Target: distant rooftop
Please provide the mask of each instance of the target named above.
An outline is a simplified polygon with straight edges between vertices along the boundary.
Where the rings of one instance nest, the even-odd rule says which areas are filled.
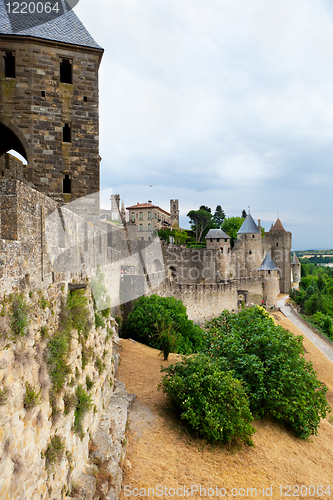
[[[206,237],[206,239],[210,238],[214,238],[219,239],[226,238],[230,239],[230,235],[229,237],[222,229],[210,229],[207,234]]]
[[[285,231],[285,230],[282,224],[280,219],[278,218],[275,223],[271,228],[270,231]]]
[[[260,229],[259,229],[251,215],[252,214],[248,214],[243,223],[237,234],[248,234],[261,233]]]
[[[300,262],[295,252],[294,251],[291,263],[292,264],[300,265]]]
[[[156,205],[154,205],[150,202],[141,204],[138,202],[137,204],[132,206],[126,207],[126,210],[142,209],[147,208],[155,208],[161,211],[167,215],[170,216],[170,213],[169,213],[163,209]]]
[[[5,4],[5,0],[0,0],[0,34],[8,35],[29,36],[36,38],[77,45],[89,47],[98,49],[102,49],[95,41],[86,29],[74,12],[64,0],[59,0],[63,14],[50,20],[50,16],[44,12],[38,15],[38,19],[42,19],[42,23],[32,27],[31,17],[26,21],[23,15],[19,14],[15,19],[15,23],[9,18]]]
[[[271,271],[278,270],[272,258],[271,257],[269,252],[268,252],[262,264],[258,269],[258,271]]]

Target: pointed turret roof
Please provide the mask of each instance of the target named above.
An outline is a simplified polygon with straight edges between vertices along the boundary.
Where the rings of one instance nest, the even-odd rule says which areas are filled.
[[[206,236],[206,240],[208,238],[217,238],[215,239],[222,238],[226,238],[230,239],[230,235],[229,237],[222,229],[210,229],[207,234]]]
[[[269,252],[268,252],[262,264],[258,269],[258,271],[271,271],[278,270],[272,258],[271,257]]]
[[[249,213],[245,219],[241,227],[237,233],[238,234],[254,234],[259,233],[261,232],[255,222],[250,213]]]
[[[26,36],[77,45],[100,49],[101,48],[95,41],[86,29],[74,12],[64,0],[59,0],[62,15],[57,16],[44,13],[38,15],[38,25],[31,17],[27,20],[19,13],[15,19],[11,13],[12,19],[9,18],[5,4],[5,0],[0,0],[0,34],[9,35]]]
[[[294,251],[291,263],[293,266],[293,264],[300,265],[300,262],[295,252]]]
[[[280,219],[278,218],[275,223],[271,228],[270,231],[285,231],[285,230],[282,224]]]

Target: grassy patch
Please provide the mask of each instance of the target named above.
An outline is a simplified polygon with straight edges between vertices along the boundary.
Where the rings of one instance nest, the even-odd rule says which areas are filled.
[[[41,393],[42,392],[38,391],[27,382],[26,383],[26,392],[24,396],[23,407],[27,410],[41,404],[41,398],[40,400]]]
[[[46,468],[49,468],[60,462],[63,457],[65,449],[65,446],[61,439],[59,435],[54,435],[50,442],[44,455],[46,462]]]
[[[24,337],[27,333],[29,322],[29,317],[30,307],[26,302],[24,298],[23,294],[17,294],[12,297],[12,301],[10,311],[10,328],[13,334],[13,338],[19,337]]]
[[[0,406],[4,406],[6,404],[8,397],[8,389],[3,387],[0,387]]]
[[[75,410],[74,429],[75,433],[82,439],[84,435],[83,428],[83,422],[85,414],[91,409],[92,405],[92,397],[84,389],[82,385],[78,385],[76,390],[76,394],[77,402]]]

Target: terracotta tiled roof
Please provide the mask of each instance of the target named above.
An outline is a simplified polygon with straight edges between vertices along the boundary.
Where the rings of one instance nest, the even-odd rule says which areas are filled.
[[[270,231],[285,231],[285,230],[279,218],[278,218],[273,226],[274,227],[271,227]]]
[[[170,213],[167,212],[163,209],[156,205],[146,203],[140,204],[139,203],[133,206],[126,207],[126,210],[141,209],[145,208],[149,208],[153,209],[154,208],[159,210],[168,216],[170,216]]]

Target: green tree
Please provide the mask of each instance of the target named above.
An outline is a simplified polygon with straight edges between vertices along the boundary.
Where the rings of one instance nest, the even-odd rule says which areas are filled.
[[[224,371],[224,364],[213,360],[201,353],[193,357],[187,358],[181,362],[162,369],[165,374],[159,387],[163,390],[180,409],[180,417],[194,430],[211,442],[219,441],[228,442],[239,440],[253,446],[251,435],[256,431],[251,425],[253,418],[249,408],[248,400],[241,382],[233,377],[231,371]]]
[[[122,336],[126,338],[131,338],[155,348],[160,349],[166,354],[166,352],[176,352],[186,354],[197,352],[200,350],[202,342],[202,331],[200,327],[189,320],[186,312],[186,308],[179,299],[178,301],[173,297],[160,297],[156,295],[147,297],[141,296],[134,305],[133,311],[129,314],[127,319],[122,328]]]
[[[264,309],[256,306],[233,314],[226,311],[206,325],[206,337],[203,351],[214,359],[225,360],[234,377],[244,382],[245,389],[250,401],[250,408],[254,415],[258,417],[268,415],[285,422],[302,438],[307,438],[311,435],[317,433],[321,418],[325,418],[327,413],[331,411],[326,399],[327,387],[319,381],[311,363],[305,360],[302,337],[297,337],[280,326],[276,326],[273,320]]]
[[[170,241],[171,236],[173,239],[175,244],[178,245],[185,244],[189,237],[186,231],[182,230],[177,227],[173,227],[172,229],[170,228],[163,228],[158,231],[158,235],[161,240],[166,241],[169,245]]]
[[[211,213],[211,208],[207,207],[209,206],[201,205],[199,208],[199,210],[203,210],[209,213]]]
[[[221,226],[226,217],[224,211],[220,205],[217,205],[215,212],[213,217],[217,228],[221,228]]]
[[[231,239],[231,244],[233,244],[237,237],[237,233],[244,221],[244,219],[240,217],[230,217],[225,219],[221,227],[221,229],[229,235]]]
[[[191,224],[191,228],[195,233],[196,242],[200,242],[204,236],[204,235],[208,230],[211,226],[215,227],[214,221],[211,213],[210,213],[205,210],[198,209],[200,210],[191,210],[187,215],[190,219]]]
[[[245,209],[242,210],[241,218],[245,219],[247,217],[247,213]]]

